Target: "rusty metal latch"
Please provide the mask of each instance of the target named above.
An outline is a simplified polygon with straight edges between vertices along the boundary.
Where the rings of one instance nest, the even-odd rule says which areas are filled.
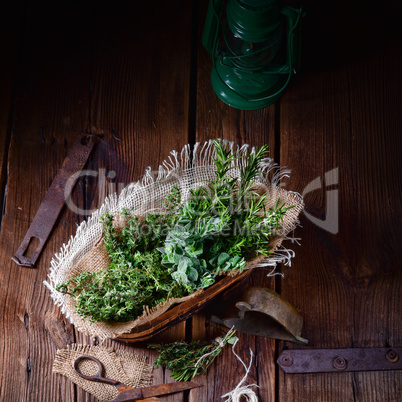
[[[257,287],[249,287],[235,302],[235,306],[238,312],[230,311],[223,314],[230,314],[221,319],[214,315],[210,320],[224,325],[229,328],[233,327],[238,331],[260,336],[284,340],[300,344],[307,344],[308,340],[300,337],[303,323],[303,319],[298,313],[292,305],[291,305],[277,293],[269,288]],[[232,300],[228,305],[233,303]]]
[[[95,139],[93,135],[86,135],[84,134],[77,137],[69,150],[61,168],[54,179],[37,212],[20,246],[12,259],[16,263],[21,266],[28,267],[35,267],[36,262],[40,255],[48,237],[49,236],[66,201],[66,196],[69,196],[79,175],[72,176],[83,169],[90,155],[95,143]],[[40,241],[30,257],[26,255],[31,241],[35,238]],[[70,184],[69,188],[65,188],[67,183]]]
[[[344,349],[318,349],[286,350],[281,353],[277,361],[280,367],[287,373],[310,373],[333,372],[360,371],[371,371],[398,370],[402,369],[402,348],[348,348]]]

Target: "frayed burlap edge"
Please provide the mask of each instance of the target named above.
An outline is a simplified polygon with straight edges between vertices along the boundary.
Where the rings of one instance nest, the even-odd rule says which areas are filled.
[[[114,399],[118,396],[118,391],[115,386],[107,384],[86,380],[79,376],[75,371],[73,365],[74,361],[80,356],[85,355],[89,355],[98,359],[102,364],[104,368],[104,377],[116,380],[124,384],[134,388],[139,387],[145,387],[151,385],[153,367],[146,362],[146,357],[135,354],[122,350],[114,350],[111,348],[105,348],[101,346],[95,346],[72,344],[70,349],[61,349],[57,351],[53,366],[53,373],[61,374],[67,377],[77,385],[97,398],[102,401]],[[95,362],[88,360],[83,360],[78,367],[81,373],[87,375],[93,375],[97,373],[98,367]]]
[[[203,184],[214,176],[215,166],[213,162],[214,154],[213,141],[207,141],[204,145],[196,144],[191,155],[189,146],[184,146],[180,155],[172,150],[172,156],[159,167],[158,176],[155,180],[148,168],[141,183],[134,183],[125,188],[118,198],[116,194],[107,198],[101,208],[93,213],[91,217],[80,225],[74,238],[71,239],[53,259],[48,281],[43,283],[50,289],[52,298],[79,331],[87,333],[92,336],[97,336],[101,339],[114,338],[154,319],[174,305],[197,296],[202,290],[180,299],[170,299],[163,304],[152,308],[145,308],[143,315],[132,321],[121,323],[90,322],[81,318],[74,310],[75,302],[71,297],[56,291],[56,285],[82,272],[82,266],[86,267],[84,271],[90,270],[94,272],[108,267],[108,258],[102,242],[102,224],[99,219],[106,212],[116,215],[124,208],[130,208],[137,216],[144,216],[149,210],[160,210],[165,199],[165,195],[174,184],[180,187],[184,200],[188,198],[189,190]],[[266,209],[272,208],[278,199],[287,206],[293,206],[285,215],[281,227],[272,243],[273,252],[268,258],[259,257],[247,263],[247,268],[266,267],[272,268],[268,275],[275,275],[275,267],[279,262],[289,266],[294,254],[293,250],[283,247],[282,242],[286,239],[295,240],[286,236],[299,225],[298,217],[303,208],[302,198],[299,194],[282,189],[277,185],[282,177],[288,176],[289,170],[277,166],[271,158],[265,158],[261,165],[261,175],[256,182],[256,191],[267,194]],[[235,168],[230,173],[237,177],[245,159],[241,158],[234,161]],[[249,150],[248,144],[236,149],[244,156]],[[236,150],[234,144],[226,142],[232,151]],[[95,258],[92,252],[95,248],[99,255]],[[229,274],[235,276],[238,272],[234,271]]]
[[[173,306],[188,300],[202,293],[204,290],[199,290],[189,295],[181,298],[172,298],[161,304],[152,308],[145,306],[143,314],[134,320],[126,322],[96,322],[90,323],[89,319],[83,319],[75,310],[76,300],[72,297],[68,296],[66,299],[66,307],[78,331],[85,332],[92,336],[97,336],[102,340],[109,338],[115,338],[122,334],[129,332],[133,329],[151,321],[165,312]],[[266,208],[273,207],[275,202],[279,198],[281,203],[285,202],[287,206],[294,206],[285,215],[281,230],[282,235],[278,234],[273,240],[271,245],[273,249],[277,253],[287,233],[294,229],[296,220],[304,205],[298,202],[298,197],[281,189],[277,189],[274,199],[270,193],[267,198]],[[109,256],[101,240],[88,254],[84,256],[78,264],[70,271],[67,279],[71,279],[83,272],[97,272],[108,268],[109,264]],[[248,261],[246,265],[247,269],[267,266],[267,261],[271,264],[273,264],[272,258],[279,258],[274,255],[267,258],[263,256]],[[233,276],[240,272],[237,270],[226,273]]]

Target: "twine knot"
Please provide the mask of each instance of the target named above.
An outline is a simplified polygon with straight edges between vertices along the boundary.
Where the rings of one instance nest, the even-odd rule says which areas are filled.
[[[232,329],[226,334],[224,338],[218,337],[215,339],[215,343],[217,343],[216,347],[214,349],[200,357],[195,364],[196,370],[194,376],[196,375],[198,367],[203,360],[209,356],[215,353],[218,349],[222,349],[225,345],[228,338],[230,338],[233,334],[233,326]]]

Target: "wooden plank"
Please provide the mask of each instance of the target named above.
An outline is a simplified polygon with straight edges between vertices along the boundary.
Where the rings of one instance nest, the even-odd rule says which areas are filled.
[[[191,4],[178,3],[145,5],[134,16],[117,9],[99,9],[90,25],[92,10],[28,6],[25,46],[10,150],[7,201],[0,241],[0,254],[4,263],[0,275],[0,304],[2,323],[0,378],[0,400],[94,400],[63,377],[50,373],[55,350],[72,342],[87,343],[93,342],[81,334],[77,334],[52,303],[43,285],[50,259],[83,218],[66,209],[35,271],[17,267],[10,261],[66,153],[68,146],[77,132],[86,131],[106,136],[89,167],[98,173],[98,178],[81,180],[74,194],[76,205],[86,209],[96,208],[112,186],[106,174],[116,172],[115,185],[137,179],[148,164],[154,167],[171,151],[188,142],[191,27]],[[303,242],[291,269],[286,268],[278,289],[305,317],[304,336],[310,340],[309,347],[390,346],[400,345],[402,330],[398,314],[402,306],[400,290],[402,279],[398,263],[400,257],[401,185],[399,156],[401,117],[400,46],[392,42],[384,51],[361,59],[341,59],[344,65],[332,66],[325,72],[316,72],[312,61],[306,74],[296,80],[286,93],[279,106],[253,112],[236,111],[224,105],[215,97],[209,84],[210,58],[202,48],[198,49],[196,141],[218,137],[255,145],[270,144],[277,161],[295,168],[286,188],[303,192],[307,184],[338,166],[338,191],[340,205],[339,233],[330,234],[303,217]],[[237,352],[248,363],[250,346],[257,355],[248,383],[258,382],[260,400],[400,400],[400,372],[322,374],[301,376],[275,375],[275,341],[241,334]],[[236,386],[245,372],[227,347],[205,376],[198,379],[205,387],[190,392],[190,401],[213,401]],[[321,219],[326,217],[326,183],[322,181],[322,188],[306,194],[307,212]],[[192,337],[199,339],[212,338],[218,334],[203,315],[199,315],[192,320]],[[167,342],[185,337],[185,330],[183,324],[158,338]],[[254,276],[250,283],[273,287],[274,283],[261,273]],[[154,383],[169,381],[168,373],[161,369],[154,374]],[[129,350],[155,357],[142,344]],[[281,136],[278,144],[276,118],[279,112]],[[89,46],[89,28],[93,33],[93,50]],[[129,348],[109,341],[105,345],[120,348]],[[177,395],[168,400],[181,401],[187,397]],[[73,20],[80,29],[67,30]],[[105,180],[99,180],[101,169],[105,169]],[[92,81],[89,56],[92,52]],[[348,57],[354,56],[350,45]]]
[[[192,6],[190,2],[175,1],[169,2],[157,1],[136,6],[136,13],[130,13],[122,7],[97,6],[93,18],[93,59],[90,126],[91,133],[103,136],[103,141],[97,148],[88,166],[95,176],[86,178],[84,201],[87,210],[94,210],[102,204],[105,196],[116,191],[120,192],[126,185],[141,178],[149,165],[155,173],[162,161],[169,157],[171,149],[179,151],[189,141],[188,132],[191,38],[191,24]],[[105,346],[123,349],[147,356],[152,364],[157,352],[146,349],[147,343],[125,345],[109,340],[104,342]],[[148,341],[154,343],[169,342],[185,339],[185,322]],[[172,382],[168,371],[161,368],[153,371],[153,384]],[[163,398],[171,402],[183,401],[183,392]],[[77,390],[77,400],[96,400],[81,390]],[[80,343],[94,343],[90,338],[80,333],[75,334]]]
[[[402,144],[400,132],[402,121],[400,111],[402,107],[402,83],[400,72],[402,68],[401,41],[393,43],[394,47],[384,50],[382,59],[372,58],[364,63],[358,63],[349,69],[350,81],[355,83],[351,89],[351,114],[356,117],[352,120],[351,129],[352,137],[361,144],[359,153],[356,142],[352,145],[356,150],[356,178],[355,185],[360,197],[356,200],[359,207],[356,222],[356,234],[349,237],[358,239],[354,259],[351,258],[351,250],[346,247],[347,239],[343,239],[340,243],[343,248],[348,250],[345,264],[341,264],[341,271],[354,286],[354,319],[353,346],[380,346],[391,347],[400,345],[402,341],[402,321],[399,316],[402,309],[402,276],[400,266],[402,237],[399,225],[402,221],[400,210],[402,206],[400,195],[402,187],[402,178],[391,173],[400,171],[402,166],[398,150]],[[354,377],[356,399],[398,400],[402,398],[402,373],[398,371],[386,373],[357,373]],[[358,264],[353,266],[357,254]]]
[[[324,222],[328,211],[328,197],[338,197],[338,204],[331,224],[323,230],[324,223],[314,223],[304,215],[302,219],[302,245],[291,268],[285,270],[285,277],[281,284],[282,295],[300,311],[305,321],[303,336],[309,340],[309,347],[319,348],[354,347],[393,347],[401,344],[400,312],[402,305],[400,290],[402,284],[399,260],[401,256],[399,223],[401,222],[400,177],[390,173],[401,171],[401,162],[399,157],[402,95],[400,44],[388,37],[388,45],[379,49],[374,44],[370,54],[364,54],[366,43],[352,46],[347,35],[339,37],[334,34],[328,38],[334,41],[334,49],[345,47],[342,60],[326,59],[328,70],[317,72],[312,61],[295,88],[295,94],[286,93],[281,102],[280,139],[281,161],[295,169],[288,187],[302,193],[307,190],[307,185],[318,177],[317,186],[305,195],[306,212]],[[401,373],[347,373],[300,375],[286,375],[280,370],[278,394],[280,401],[299,400],[399,400],[401,396]],[[314,30],[314,23],[318,24],[319,16],[314,14],[317,20],[311,20],[310,40]],[[356,9],[345,11],[344,19],[349,19]],[[336,175],[327,172],[338,168],[338,180],[334,180]],[[326,5],[326,16],[331,15],[330,5]],[[348,34],[353,28],[343,25]],[[337,224],[339,212],[339,229]]]
[[[29,269],[18,266],[10,260],[22,239],[58,169],[61,165],[69,145],[75,136],[85,130],[88,116],[89,58],[89,42],[86,27],[84,10],[70,5],[62,9],[35,4],[26,6],[23,44],[13,127],[8,164],[8,180],[6,206],[0,238],[0,251],[3,264],[0,274],[0,300],[2,323],[0,376],[1,380],[0,400],[55,400],[74,401],[76,396],[75,386],[64,377],[52,374],[52,365],[56,350],[75,341],[72,327],[62,316],[59,309],[54,306],[42,282],[46,279],[51,257],[69,237],[75,228],[77,217],[65,209],[35,269]],[[80,29],[70,31],[72,21],[79,25]]]
[[[0,53],[2,56],[2,62],[0,66],[0,106],[1,104],[0,113],[0,201],[3,209],[3,204],[6,187],[8,153],[10,141],[12,116],[13,112],[13,93],[14,93],[18,64],[18,56],[21,43],[22,21],[21,4],[15,2],[9,5],[3,12],[1,16],[0,29],[2,40],[0,44]]]
[[[196,140],[201,142],[209,139],[218,138],[230,140],[239,145],[247,144],[258,147],[268,143],[270,150],[270,156],[275,159],[275,125],[277,110],[275,105],[256,111],[241,111],[230,107],[220,101],[211,87],[210,78],[212,63],[211,57],[201,45],[201,38],[205,17],[207,3],[201,5],[201,9],[199,21],[199,44],[197,65]],[[245,363],[249,363],[250,355],[249,348],[254,352],[254,361],[252,369],[246,383],[250,384],[257,383],[261,388],[254,388],[261,401],[275,401],[275,368],[274,364],[275,344],[274,340],[239,333],[239,340],[236,351]],[[204,386],[190,392],[190,401],[218,401],[221,396],[235,388],[245,374],[244,368],[237,360],[230,347],[226,347],[222,353],[208,370],[207,374],[199,377],[198,381]],[[192,319],[192,338],[197,339],[211,339],[223,333],[213,327],[209,321],[209,315],[199,314]],[[242,285],[245,289],[249,286],[261,286],[274,287],[273,280],[266,277],[266,272],[256,271],[248,282]],[[208,310],[213,313],[213,305]]]

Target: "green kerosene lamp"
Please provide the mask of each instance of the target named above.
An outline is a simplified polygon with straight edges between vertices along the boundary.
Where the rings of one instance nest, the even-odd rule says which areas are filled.
[[[300,61],[300,21],[302,14],[302,10],[291,7],[278,0],[210,0],[202,40],[204,46],[213,57],[213,66],[211,74],[212,87],[219,98],[227,104],[235,108],[245,110],[253,110],[265,107],[275,102],[280,96],[288,84],[292,75],[297,71]]]

